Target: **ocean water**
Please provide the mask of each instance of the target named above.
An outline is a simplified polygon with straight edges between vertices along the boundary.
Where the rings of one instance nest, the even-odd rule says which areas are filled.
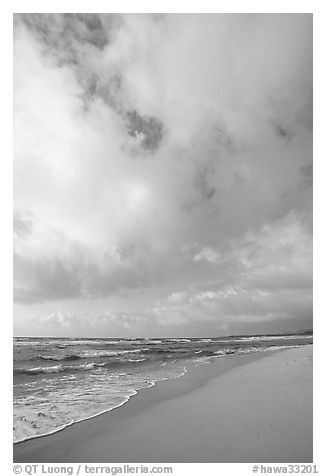
[[[32,338],[20,337],[14,338],[14,420],[13,425],[14,443],[57,431],[78,421],[89,418],[122,405],[141,389],[151,387],[158,381],[180,377],[186,373],[188,365],[207,363],[231,354],[236,354],[267,351],[304,345],[312,343],[312,335],[286,335],[282,336],[242,336],[214,338],[121,339],[99,338]]]

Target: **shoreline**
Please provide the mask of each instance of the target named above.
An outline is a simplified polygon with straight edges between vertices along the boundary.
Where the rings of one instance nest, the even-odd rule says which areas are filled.
[[[93,415],[87,416],[78,420],[74,420],[70,422],[48,432],[43,433],[27,437],[21,440],[13,442],[13,445],[17,445],[23,443],[36,439],[46,437],[62,431],[74,425],[91,419],[96,418],[102,415],[115,410],[128,403],[130,399],[138,395],[141,391],[150,389],[159,383],[167,380],[171,380],[183,377],[188,370],[184,367],[184,373],[180,375],[174,377],[168,378],[164,378],[160,380],[154,381],[149,381],[149,386],[135,390],[135,393],[129,396],[126,396],[124,401],[115,406],[111,408],[106,409]]]
[[[138,388],[132,395],[126,396],[124,401],[113,407],[101,411],[95,414],[89,415],[77,420],[74,420],[67,423],[50,431],[26,437],[20,440],[12,442],[14,446],[35,439],[46,437],[62,431],[74,425],[100,416],[107,413],[115,410],[128,403],[130,399],[136,396],[141,392],[149,389],[167,380],[172,380],[182,378],[187,372],[195,367],[207,364],[211,364],[214,365],[218,359],[223,358],[231,359],[229,358],[247,355],[256,356],[256,359],[265,357],[265,353],[277,352],[293,348],[289,346],[285,348],[269,348],[261,352],[252,352],[240,354],[229,354],[216,357],[216,360],[210,360],[212,361],[198,363],[194,362],[187,362],[188,368],[184,367],[183,374],[158,380],[149,381],[148,387]],[[235,365],[242,365],[242,362],[236,362]],[[299,346],[294,346],[295,348]]]
[[[197,367],[201,367],[203,365],[215,365],[218,359],[230,359],[244,355],[249,356],[254,358],[254,360],[265,357],[264,353],[277,352],[284,350],[288,350],[288,348],[284,349],[268,349],[263,352],[259,353],[252,352],[247,354],[234,354],[219,356],[214,360],[206,362],[196,363],[188,362],[188,368],[184,367],[182,375],[150,381],[148,387],[146,387],[135,390],[135,393],[129,396],[126,396],[125,400],[114,407],[103,410],[101,412],[76,420],[70,422],[47,432],[27,437],[21,440],[13,442],[14,446],[39,438],[44,438],[63,431],[71,426],[99,417],[104,414],[114,411],[125,405],[133,398],[144,391],[146,391],[164,382],[181,378],[185,376],[185,374]],[[235,366],[244,365],[245,363],[235,361],[233,365]],[[216,369],[214,369],[214,375],[209,378],[215,378]]]
[[[203,389],[207,389],[211,382],[219,381],[233,372],[246,367],[254,366],[261,362],[292,352],[307,353],[313,345],[306,345],[301,347],[248,354],[236,354],[217,359],[213,362],[207,363],[195,364],[189,367],[184,375],[176,378],[157,381],[150,386],[139,390],[125,402],[112,409],[106,410],[97,415],[86,418],[57,430],[47,435],[40,435],[14,444],[14,462],[128,462],[133,461],[150,462],[146,453],[138,460],[134,457],[128,458],[128,449],[123,453],[115,448],[110,456],[108,450],[103,451],[103,445],[113,446],[105,443],[106,439],[113,440],[116,431],[121,431],[128,436],[126,424],[140,418],[161,405],[168,405],[189,398]],[[166,459],[167,462],[184,462],[182,461]],[[230,462],[238,462],[236,455]],[[211,462],[204,459],[203,462]],[[196,458],[193,462],[197,462]]]

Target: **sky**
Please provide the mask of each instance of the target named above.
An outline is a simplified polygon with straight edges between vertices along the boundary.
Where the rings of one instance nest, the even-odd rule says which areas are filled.
[[[133,337],[162,336],[213,336],[237,334],[289,332],[312,327],[312,14],[14,14],[14,335]]]

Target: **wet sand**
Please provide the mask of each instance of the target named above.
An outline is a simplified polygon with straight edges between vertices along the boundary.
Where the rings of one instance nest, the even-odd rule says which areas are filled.
[[[14,445],[14,462],[57,462],[140,463],[169,462],[173,463],[254,462],[278,463],[295,462],[313,462],[312,369],[312,345],[292,349],[220,358],[213,363],[194,366],[181,378],[159,382],[154,387],[142,390],[121,407],[89,420],[83,421],[54,434],[20,443]]]

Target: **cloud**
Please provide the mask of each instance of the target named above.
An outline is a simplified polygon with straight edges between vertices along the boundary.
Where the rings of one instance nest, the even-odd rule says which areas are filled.
[[[277,290],[282,288],[286,316],[297,311],[295,296],[310,286],[312,172],[312,17],[299,14],[189,15],[23,14],[15,16],[14,73],[15,195],[15,295],[18,303],[32,305],[49,302],[106,298],[137,290],[144,294],[142,314],[147,327],[146,315],[153,310],[153,321],[184,325],[193,322],[195,313],[210,322],[212,315],[242,316],[240,302],[255,316],[280,315],[281,310],[272,306]],[[190,288],[201,287],[202,292],[218,292],[203,288],[208,281],[236,290],[237,296],[209,298],[186,303]],[[257,290],[268,293],[265,311]],[[288,244],[282,244],[281,233],[288,237]]]
[[[78,315],[68,312],[56,312],[47,317],[34,317],[27,319],[33,323],[30,329],[47,326],[49,331],[56,326],[57,333],[75,332],[84,333],[91,329],[93,335],[103,332],[109,335],[132,335],[137,336],[150,335],[206,335],[208,331],[214,335],[235,333],[242,329],[252,331],[273,332],[276,324],[281,322],[284,330],[293,330],[293,325],[304,328],[312,325],[312,250],[311,235],[307,230],[301,215],[290,212],[287,216],[249,232],[233,242],[219,260],[195,260],[196,267],[207,266],[214,270],[215,281],[192,283],[187,289],[174,292],[161,299],[139,312],[118,312],[112,309],[99,313],[88,313],[82,312]],[[69,291],[69,285],[62,273],[60,285]],[[193,262],[193,256],[189,253],[188,260]],[[198,269],[194,276],[199,276]],[[73,272],[71,277],[76,276]],[[52,285],[51,289],[57,288]]]
[[[128,134],[138,140],[143,149],[148,150],[152,152],[159,148],[163,137],[163,125],[157,118],[153,117],[141,117],[136,111],[132,111],[127,113],[128,123]]]
[[[206,261],[210,263],[218,263],[221,261],[221,257],[219,253],[215,250],[211,248],[207,247],[203,247],[198,253],[194,255],[193,260],[196,261]]]
[[[186,292],[183,291],[179,292],[181,291],[177,292],[176,292],[169,295],[167,299],[168,299],[169,302],[174,303],[179,303],[184,301],[186,297]]]
[[[187,291],[182,291],[167,297],[168,304],[161,302],[154,310],[155,314],[170,316],[172,313],[180,318],[186,314],[188,321],[210,321],[228,326],[238,322],[264,322],[281,318],[290,320],[307,318],[311,319],[312,293],[312,238],[303,225],[299,215],[289,213],[286,217],[262,227],[254,232],[249,232],[242,238],[233,242],[228,251],[222,257],[217,259],[214,250],[204,249],[193,257],[198,263],[202,260],[216,267],[215,276],[220,276],[220,279],[206,284],[200,282],[200,292],[194,287]],[[180,320],[174,318],[175,325],[180,325]]]

